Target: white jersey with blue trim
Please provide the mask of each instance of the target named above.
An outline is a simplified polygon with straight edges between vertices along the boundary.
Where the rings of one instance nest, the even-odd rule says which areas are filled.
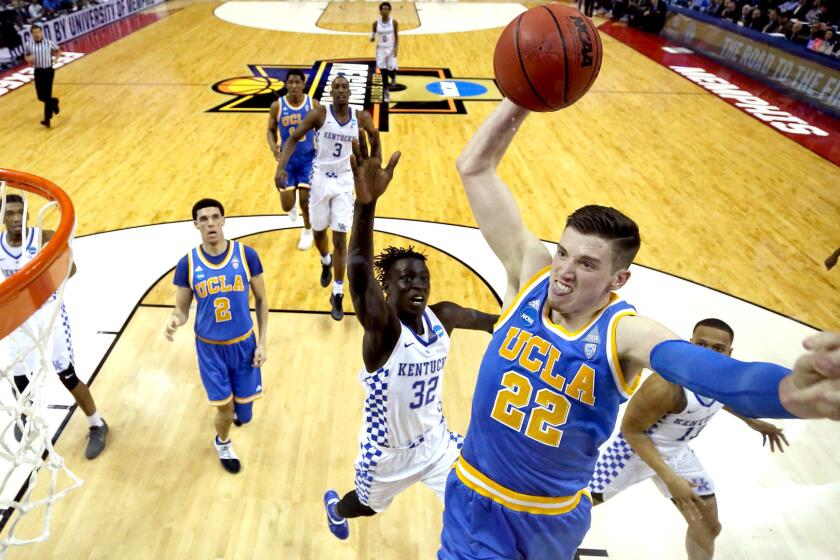
[[[667,414],[655,423],[647,432],[657,449],[664,454],[669,454],[687,447],[689,442],[696,437],[705,427],[714,415],[723,408],[723,404],[710,398],[700,396],[688,389],[683,388],[687,406],[680,412]]]
[[[392,51],[395,45],[394,19],[390,18],[385,23],[380,16],[376,21],[376,37],[377,43],[376,47],[378,51]]]
[[[16,273],[32,260],[36,256],[38,249],[36,245],[36,239],[40,239],[40,242],[43,246],[43,231],[36,227],[26,228],[26,241],[20,246],[13,247],[8,243],[8,232],[0,233],[0,271],[2,269],[3,279],[8,278]],[[53,293],[48,301],[49,302],[55,301],[57,294]]]
[[[6,279],[16,273],[35,257],[37,250],[35,246],[35,237],[38,232],[36,228],[27,228],[27,237],[24,243],[18,246],[10,246],[7,232],[0,234],[0,268],[3,274],[3,279]]]
[[[349,119],[343,124],[339,122],[334,113],[332,104],[324,104],[326,111],[326,117],[324,123],[317,131],[315,138],[315,158],[313,166],[313,171],[329,174],[351,173],[350,158],[352,151],[352,141],[359,138],[359,127],[356,113],[352,107],[348,107]]]
[[[381,447],[396,448],[410,448],[422,442],[423,436],[432,430],[439,429],[444,420],[442,406],[443,371],[450,347],[450,339],[445,329],[431,309],[427,307],[423,314],[424,335],[419,335],[401,322],[401,334],[391,354],[383,366],[373,373],[363,368],[359,375],[365,394],[363,413],[363,423],[360,434],[361,441],[368,440]]]
[[[4,280],[17,273],[35,257],[38,251],[36,239],[40,238],[43,244],[43,232],[37,228],[26,228],[26,241],[19,246],[10,246],[7,232],[0,234],[0,267]],[[23,329],[19,328],[3,340],[3,344],[0,348],[0,362],[6,367],[7,353],[21,358],[14,368],[14,375],[21,375],[28,371],[35,371],[39,366],[40,353],[34,350],[32,341]],[[63,301],[53,327],[51,348],[52,364],[56,371],[62,371],[74,362],[71,333],[68,316]],[[57,300],[57,293],[53,293],[40,309],[25,322],[28,328],[39,334],[52,318],[55,307],[51,304]]]

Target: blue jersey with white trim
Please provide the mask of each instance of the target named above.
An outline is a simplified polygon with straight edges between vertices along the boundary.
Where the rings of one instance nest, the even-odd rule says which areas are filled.
[[[627,386],[618,363],[615,342],[615,327],[621,317],[635,314],[634,308],[614,294],[587,326],[576,332],[569,332],[551,321],[547,301],[551,268],[545,268],[523,289],[510,309],[500,318],[481,364],[473,399],[471,418],[462,453],[463,459],[493,482],[517,493],[547,497],[570,496],[588,485],[597,459],[599,447],[612,433],[620,404],[628,398],[635,388]]]
[[[249,302],[249,290],[251,274],[245,252],[245,246],[236,241],[229,241],[227,252],[223,260],[217,265],[212,264],[204,255],[200,246],[191,250],[188,256],[189,284],[196,298],[197,306],[195,321],[195,333],[198,338],[213,342],[232,342],[250,333],[253,327]]]
[[[277,127],[282,143],[286,142],[296,128],[300,126],[305,116],[312,109],[312,103],[309,95],[304,95],[304,100],[302,104],[296,107],[291,105],[284,96],[279,99],[280,104],[277,121]],[[314,132],[309,132],[302,137],[298,142],[294,153],[291,159],[310,159],[314,158],[315,147],[314,144]]]

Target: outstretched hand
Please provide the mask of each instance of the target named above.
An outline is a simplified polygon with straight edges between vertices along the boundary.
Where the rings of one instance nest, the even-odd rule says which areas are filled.
[[[359,140],[352,143],[351,167],[354,177],[354,181],[357,200],[363,204],[370,204],[383,195],[393,177],[393,173],[401,155],[399,151],[392,154],[386,167],[381,168],[381,144],[379,140],[379,132],[375,130],[371,137],[369,150],[365,131],[360,129]]]
[[[753,419],[748,419],[747,424],[754,430],[762,434],[763,438],[763,447],[769,440],[771,452],[778,451],[784,452],[784,446],[789,444],[784,434],[782,429],[770,423],[761,420]]]
[[[801,418],[828,418],[840,421],[840,333],[824,332],[806,339],[803,343],[804,348],[809,351],[798,359],[793,369],[793,373],[782,380],[779,386],[780,399],[785,408],[793,414]]]

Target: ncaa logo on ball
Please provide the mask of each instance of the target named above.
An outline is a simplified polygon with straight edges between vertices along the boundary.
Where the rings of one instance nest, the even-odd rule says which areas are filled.
[[[592,40],[587,27],[582,17],[570,17],[575,27],[581,42],[581,52],[582,58],[581,67],[591,66],[593,62],[592,51]]]

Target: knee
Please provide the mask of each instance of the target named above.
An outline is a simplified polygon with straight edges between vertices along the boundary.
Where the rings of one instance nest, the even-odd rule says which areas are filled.
[[[237,403],[235,405],[235,412],[236,418],[239,423],[244,424],[248,423],[252,420],[253,416],[253,403],[247,403],[243,404]]]
[[[66,387],[68,391],[72,391],[79,385],[80,381],[76,375],[75,369],[72,363],[68,368],[58,373],[61,383]]]
[[[217,416],[222,420],[228,422],[232,422],[234,417],[234,407],[232,402],[231,402],[223,406],[217,407]]]
[[[701,542],[712,542],[720,534],[722,527],[718,520],[704,520],[700,519],[693,522],[689,525],[689,532],[696,541]]]

